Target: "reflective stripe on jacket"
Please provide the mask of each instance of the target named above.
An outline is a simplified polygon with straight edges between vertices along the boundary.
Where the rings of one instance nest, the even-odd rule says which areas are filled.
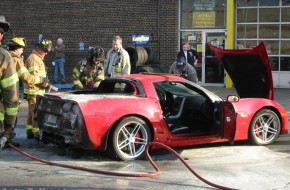
[[[94,87],[97,87],[102,80],[104,80],[104,70],[102,62],[97,65],[92,64],[87,62],[87,59],[83,59],[85,60],[81,60],[78,64],[73,70],[73,81],[74,85],[83,84],[81,85],[85,86],[89,84],[93,84]]]
[[[38,76],[30,75],[29,71],[27,69],[24,65],[23,58],[24,57],[20,55],[13,51],[9,51],[14,61],[15,66],[17,74],[18,74],[19,79],[26,83],[31,84],[37,84],[41,82],[41,80],[42,76]]]
[[[6,78],[0,80],[0,82],[3,89],[4,87],[4,89],[9,87],[12,86],[19,81],[17,73],[15,71],[15,73],[10,76],[9,76]]]
[[[106,58],[105,72],[105,76],[109,76],[112,77],[123,74],[130,74],[131,70],[130,59],[128,52],[123,48],[120,49],[116,56],[112,56],[110,55],[117,52],[114,52],[113,48],[111,48],[108,52]],[[112,64],[112,69],[110,74],[109,72],[109,67],[111,62]],[[111,57],[115,60],[110,60],[111,58]]]
[[[13,63],[13,59],[7,50],[6,50],[0,46],[0,98],[1,96],[0,103],[0,123],[3,127],[4,123],[4,119],[5,121],[5,125],[6,127],[10,127],[15,125],[16,119],[18,112],[19,91],[18,76],[15,67]]]

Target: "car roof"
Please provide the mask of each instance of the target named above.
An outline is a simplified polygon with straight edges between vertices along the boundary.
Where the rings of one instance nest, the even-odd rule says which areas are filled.
[[[178,75],[171,74],[157,73],[139,73],[137,74],[123,75],[120,77],[125,78],[130,78],[137,79],[141,81],[149,81],[154,82],[167,80],[180,81],[185,81],[187,80],[183,78],[178,76]]]

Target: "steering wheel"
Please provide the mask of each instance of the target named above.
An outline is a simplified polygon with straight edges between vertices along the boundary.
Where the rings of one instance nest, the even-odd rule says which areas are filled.
[[[160,103],[162,107],[165,103],[167,98],[166,97],[166,93],[165,92],[161,90],[157,90],[157,92],[160,102]]]

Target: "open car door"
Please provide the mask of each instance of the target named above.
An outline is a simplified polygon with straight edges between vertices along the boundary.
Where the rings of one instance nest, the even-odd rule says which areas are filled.
[[[222,138],[227,140],[232,144],[234,143],[234,139],[236,130],[236,117],[234,108],[231,102],[227,101],[223,103],[223,113],[224,111],[223,117],[224,115],[223,121],[223,125],[222,130],[224,131],[221,131],[221,136]]]

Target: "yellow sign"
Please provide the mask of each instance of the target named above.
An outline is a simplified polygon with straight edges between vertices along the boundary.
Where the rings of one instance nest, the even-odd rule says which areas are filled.
[[[204,12],[193,12],[192,22],[192,26],[195,27],[215,27],[215,12],[213,11],[208,11]]]
[[[197,44],[197,52],[202,52],[202,44]]]

